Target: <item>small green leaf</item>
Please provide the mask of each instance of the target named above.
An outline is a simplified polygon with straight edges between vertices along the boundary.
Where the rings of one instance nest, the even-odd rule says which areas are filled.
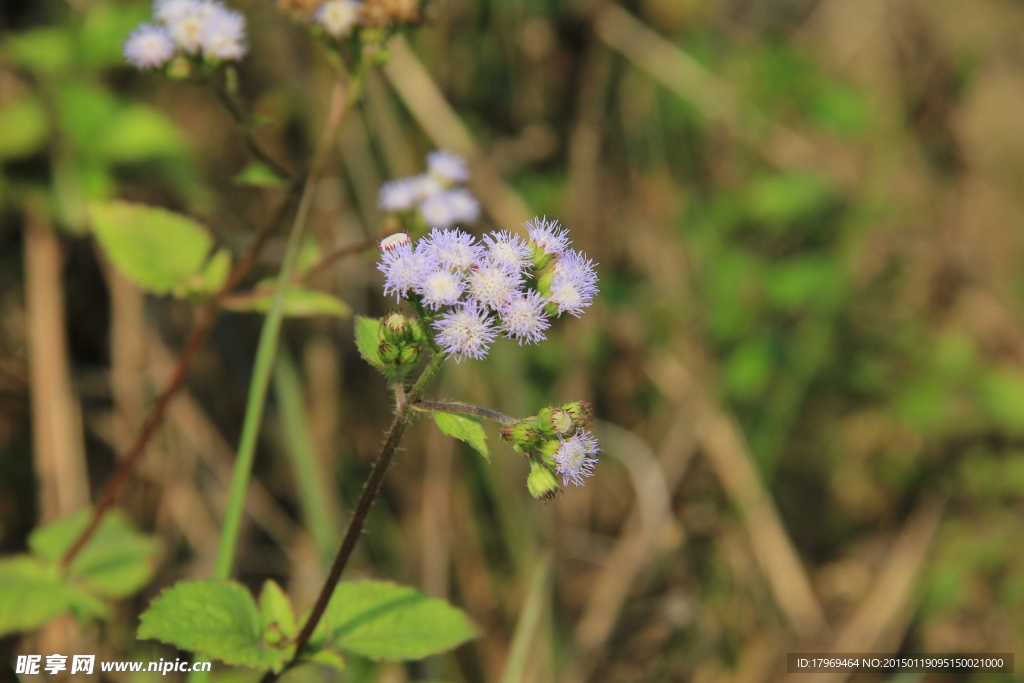
[[[24,67],[37,74],[46,75],[55,75],[68,69],[73,62],[74,46],[70,30],[64,27],[48,27],[28,30],[20,33],[7,35],[3,52],[13,63]]]
[[[233,183],[242,186],[271,187],[277,188],[282,187],[286,184],[285,180],[281,178],[267,165],[259,162],[253,162],[248,165],[233,178]]]
[[[265,642],[273,644],[279,642],[283,639],[293,639],[297,632],[296,622],[290,601],[276,582],[268,579],[264,584],[259,603],[263,638]]]
[[[285,294],[284,315],[290,317],[306,317],[324,315],[331,315],[344,318],[351,315],[351,309],[346,303],[329,294],[292,285]],[[276,284],[275,278],[259,282],[250,296],[225,301],[224,307],[231,310],[266,313],[272,307]]]
[[[34,97],[23,97],[0,106],[0,131],[4,131],[0,138],[0,159],[13,158],[27,155],[35,152],[41,148],[47,139],[49,125],[45,109],[40,101]]]
[[[111,118],[108,127],[99,144],[99,152],[109,161],[126,163],[161,157],[179,158],[184,156],[185,145],[180,133],[170,119],[157,109],[145,105],[135,104],[118,109]]]
[[[438,411],[433,414],[435,422],[441,430],[445,434],[464,441],[489,461],[489,451],[486,441],[486,435],[478,417],[468,415],[442,412]]]
[[[313,662],[332,668],[337,671],[343,671],[345,668],[345,662],[343,656],[335,650],[327,649],[320,649],[307,656],[302,657],[305,660]]]
[[[355,336],[357,347],[362,357],[373,366],[379,369],[383,367],[378,350],[380,343],[380,319],[357,316],[355,322]]]
[[[399,660],[414,660],[449,650],[474,637],[477,631],[462,612],[442,600],[429,597],[410,588],[387,582],[361,581],[339,583],[318,630],[326,631],[328,642],[339,649],[374,659]]]
[[[232,262],[231,251],[222,248],[215,252],[206,263],[201,270],[173,290],[173,297],[184,299],[197,299],[202,300],[208,298],[220,290],[230,273]]]
[[[56,567],[27,555],[18,555],[0,560],[0,637],[15,632],[32,630],[63,614],[72,613],[81,618],[106,616],[106,607],[99,599],[60,578]]]
[[[206,229],[189,218],[152,206],[117,201],[105,203],[97,202],[91,206],[90,214],[94,233],[114,267],[143,289],[158,294],[168,293],[192,277],[203,265],[212,245],[212,239]]]
[[[155,541],[135,530],[120,511],[115,509],[106,514],[92,537],[74,559],[68,573],[69,577],[91,592],[103,597],[115,599],[126,597],[136,592],[148,582],[155,571],[158,548]],[[29,536],[29,546],[35,556],[57,563],[90,519],[91,510],[87,509],[37,529]]]
[[[137,635],[138,639],[157,639],[206,658],[217,659],[229,664],[248,666],[253,668],[280,670],[290,654],[287,650],[268,647],[262,644],[260,638],[260,616],[253,598],[245,588],[236,582],[220,580],[201,580],[189,582],[180,582],[162,592],[142,615]]]

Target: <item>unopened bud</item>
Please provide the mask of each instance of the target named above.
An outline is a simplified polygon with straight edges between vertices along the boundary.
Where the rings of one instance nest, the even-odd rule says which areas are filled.
[[[378,243],[379,250],[383,252],[390,251],[405,245],[409,244],[410,240],[408,233],[404,232],[400,232],[388,236],[382,239]]]
[[[528,490],[533,497],[539,500],[546,502],[550,500],[556,496],[559,490],[558,483],[556,477],[547,467],[531,462],[531,470],[527,480],[527,486]]]
[[[539,451],[545,460],[549,460],[553,458],[562,442],[560,439],[550,439],[543,442],[540,446]]]
[[[539,427],[546,433],[552,435],[560,435],[565,434],[574,429],[575,426],[572,417],[568,411],[558,408],[544,408],[538,415]]]
[[[386,314],[381,320],[381,333],[385,341],[395,344],[401,344],[411,339],[411,332],[409,322],[403,314],[395,311]]]
[[[515,447],[522,452],[529,451],[540,438],[540,434],[536,417],[529,417],[511,425],[507,425],[500,430],[501,438],[505,441],[512,442]]]
[[[421,347],[414,344],[402,347],[399,356],[397,363],[400,365],[412,365],[416,363],[420,357]]]
[[[563,405],[561,409],[569,414],[575,427],[584,429],[590,425],[593,417],[593,407],[591,403],[587,401],[579,401]]]
[[[398,360],[400,352],[400,347],[383,340],[378,347],[378,354],[381,361],[386,365],[394,365]]]

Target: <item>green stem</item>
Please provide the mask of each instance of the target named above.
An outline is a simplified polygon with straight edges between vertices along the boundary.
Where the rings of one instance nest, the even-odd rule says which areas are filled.
[[[518,422],[516,419],[495,411],[473,405],[445,403],[428,401],[417,401],[412,407],[418,410],[432,412],[444,412],[451,413],[466,414],[492,420],[507,425],[512,425]]]
[[[284,260],[276,281],[276,289],[271,308],[264,321],[258,344],[238,451],[214,569],[214,578],[227,579],[231,574],[241,522],[245,495],[250,477],[269,384],[278,343],[279,332],[282,325],[285,299],[292,277],[313,198],[318,172],[335,137],[348,103],[343,85],[339,82],[335,86],[328,120],[313,157],[288,239]]]

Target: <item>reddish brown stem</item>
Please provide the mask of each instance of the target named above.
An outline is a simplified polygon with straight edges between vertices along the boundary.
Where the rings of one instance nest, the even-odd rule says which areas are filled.
[[[142,427],[95,507],[89,522],[63,556],[60,566],[67,567],[92,536],[106,512],[110,509],[123,488],[163,419],[171,400],[184,383],[190,366],[206,338],[222,302],[231,290],[236,287],[252,267],[273,230],[283,219],[297,192],[298,184],[293,184],[291,191],[284,197],[272,216],[260,230],[251,246],[235,266],[224,284],[202,309],[185,344],[170,380],[153,405]]]

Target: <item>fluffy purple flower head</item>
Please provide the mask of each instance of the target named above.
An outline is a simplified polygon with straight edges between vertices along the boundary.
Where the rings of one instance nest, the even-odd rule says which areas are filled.
[[[443,183],[451,184],[464,183],[469,180],[469,172],[466,159],[460,155],[446,150],[435,150],[427,155],[426,159],[429,173]]]
[[[218,4],[213,4],[206,14],[206,18],[201,37],[201,48],[204,56],[222,61],[240,60],[245,54],[247,49],[245,43],[245,18],[241,13]]]
[[[483,359],[487,354],[496,334],[492,321],[487,314],[486,309],[482,309],[473,299],[463,304],[455,307],[440,316],[433,324],[437,333],[436,340],[445,353],[453,355],[458,363],[465,357]]]
[[[460,223],[473,223],[479,218],[480,206],[476,199],[466,190],[462,188],[447,190],[431,195],[420,204],[420,213],[425,223],[431,226],[441,228],[449,228]]]
[[[487,249],[487,257],[490,262],[511,272],[522,272],[530,268],[530,249],[518,236],[503,230],[497,232],[493,232],[483,238]]]
[[[592,476],[594,467],[598,461],[590,456],[598,453],[600,449],[597,441],[590,432],[581,430],[576,432],[573,436],[561,442],[553,457],[556,467],[556,473],[563,475],[563,485],[568,485],[569,481],[578,486],[585,485],[584,477]]]
[[[378,268],[385,276],[384,295],[394,294],[398,300],[421,284],[428,275],[438,269],[439,263],[435,255],[428,250],[418,249],[414,250],[408,241],[399,242],[384,250]]]
[[[545,339],[545,332],[550,325],[549,320],[543,309],[546,301],[537,291],[531,290],[510,300],[499,310],[499,316],[501,321],[500,330],[508,336],[517,340],[520,345],[524,342],[536,344]]]
[[[597,277],[593,262],[580,252],[570,249],[560,256],[554,264],[549,299],[559,310],[559,314],[566,313],[579,317],[583,308],[588,307],[599,290],[596,285]]]
[[[439,183],[437,179],[427,173],[403,179],[409,181],[416,202],[421,203],[438,194],[444,192],[444,187]]]
[[[523,224],[528,229],[530,240],[538,250],[550,256],[557,256],[561,254],[567,249],[569,244],[568,233],[567,229],[562,229],[557,220],[548,221],[544,218],[535,217],[533,221],[529,221]]]
[[[412,178],[403,178],[389,181],[383,184],[378,194],[378,205],[380,209],[389,212],[407,211],[415,207],[417,202],[417,189]]]
[[[508,302],[519,295],[519,290],[522,284],[522,274],[517,271],[510,271],[484,259],[479,266],[470,272],[468,289],[470,296],[483,305],[499,311]]]
[[[138,69],[160,68],[165,64],[175,55],[177,48],[173,37],[169,31],[164,27],[151,24],[141,24],[127,38],[124,45],[124,57]]]
[[[438,261],[445,267],[460,271],[467,271],[479,264],[484,250],[482,246],[478,244],[473,236],[465,232],[457,230],[434,228],[428,235],[421,240],[417,248],[431,252]]]
[[[203,46],[203,41],[210,19],[219,10],[225,10],[219,3],[208,0],[171,0],[156,7],[156,16],[164,22],[171,33],[179,48],[190,54],[198,53]]]
[[[154,18],[167,25],[171,25],[179,21],[190,14],[195,14],[201,12],[205,3],[200,0],[155,0],[153,7]]]
[[[435,310],[442,307],[455,305],[461,297],[465,289],[465,285],[462,275],[444,268],[439,268],[425,275],[415,286],[415,291],[423,297],[423,304]]]

